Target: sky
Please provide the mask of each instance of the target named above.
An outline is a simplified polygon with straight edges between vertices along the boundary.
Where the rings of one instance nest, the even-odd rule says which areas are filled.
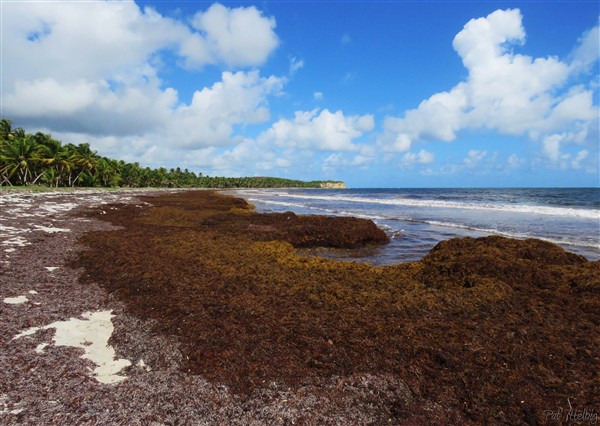
[[[274,176],[307,180],[343,180],[350,187],[498,187],[599,186],[599,32],[600,2],[596,1],[308,1],[214,2],[184,1],[1,1],[1,115],[29,132],[43,131],[66,143],[88,143],[101,155],[153,167],[180,167],[211,176]]]

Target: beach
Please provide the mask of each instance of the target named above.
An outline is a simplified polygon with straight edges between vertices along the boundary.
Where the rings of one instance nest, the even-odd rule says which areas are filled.
[[[259,213],[245,200],[209,191],[85,191],[32,194],[23,192],[0,193],[1,277],[0,423],[5,424],[431,424],[558,424],[552,415],[573,408],[595,414],[600,410],[597,367],[600,317],[600,263],[541,240],[519,240],[497,236],[440,241],[422,260],[377,266],[304,255],[303,250],[350,250],[385,247],[391,238],[369,219],[337,216],[304,216],[289,212]]]
[[[372,220],[390,236],[390,243],[375,250],[368,251],[363,257],[359,251],[349,257],[382,265],[421,260],[438,242],[459,237],[470,237],[475,238],[494,235],[520,239],[535,238],[551,242],[591,260],[600,260],[600,190],[596,188],[352,188],[341,191],[321,189],[254,189],[230,191],[234,195],[246,198],[262,212],[281,212],[289,210],[299,214],[321,214],[367,218]]]

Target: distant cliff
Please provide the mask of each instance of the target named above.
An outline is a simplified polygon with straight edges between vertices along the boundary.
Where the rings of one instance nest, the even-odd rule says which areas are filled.
[[[320,184],[320,188],[335,189],[346,189],[347,187],[344,182],[338,181],[336,182],[332,181],[328,181],[326,182],[321,182]]]

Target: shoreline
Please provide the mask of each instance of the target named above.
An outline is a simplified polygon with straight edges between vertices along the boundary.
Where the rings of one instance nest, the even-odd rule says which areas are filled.
[[[230,191],[231,194],[250,198],[260,211],[271,212],[290,210],[298,214],[327,214],[339,216],[360,217],[374,220],[376,224],[385,229],[393,242],[380,251],[377,258],[357,257],[375,264],[393,264],[399,261],[418,261],[428,253],[437,242],[456,237],[479,237],[495,235],[522,240],[535,238],[559,245],[565,249],[584,256],[590,260],[600,260],[600,247],[597,241],[599,211],[591,202],[585,205],[562,207],[555,203],[537,205],[536,201],[543,202],[549,195],[542,192],[523,194],[514,191],[498,194],[498,198],[528,196],[532,199],[523,199],[514,204],[506,203],[492,204],[493,195],[480,191],[465,193],[461,189],[448,193],[438,190],[387,189],[365,190],[351,190],[343,194],[323,192],[317,194],[309,191],[277,191],[257,190],[250,194],[242,191]],[[569,203],[580,195],[562,194]],[[594,197],[590,191],[585,197]],[[548,224],[547,229],[543,227],[544,222]]]
[[[244,200],[187,191],[131,194],[114,193],[88,197],[35,196],[21,218],[1,216],[0,226],[28,230],[8,237],[27,239],[12,252],[3,252],[1,299],[30,294],[25,304],[2,304],[3,356],[0,360],[0,420],[9,424],[203,421],[208,424],[293,423],[359,424],[392,421],[406,424],[504,422],[544,421],[543,411],[565,406],[568,396],[581,409],[594,410],[594,343],[598,338],[598,262],[587,262],[550,244],[494,238],[445,241],[420,262],[381,267],[297,256],[295,246],[365,244],[357,235],[378,235],[366,221],[318,223],[281,214],[275,218],[251,212]],[[111,385],[101,384],[88,374],[89,361],[79,358],[81,351],[53,345],[51,329],[12,341],[14,336],[26,329],[81,317],[81,313],[112,309],[114,330],[109,341],[119,358],[132,363],[121,372],[127,379]],[[46,342],[43,356],[34,350]]]

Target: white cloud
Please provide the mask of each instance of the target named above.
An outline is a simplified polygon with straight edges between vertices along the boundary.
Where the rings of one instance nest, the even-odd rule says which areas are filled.
[[[596,26],[581,37],[577,46],[572,53],[572,66],[577,70],[583,69],[584,70],[598,62],[600,54],[600,30],[598,26]]]
[[[254,139],[242,138],[233,146],[224,150],[219,148],[191,149],[184,153],[184,164],[192,164],[214,174],[235,176],[256,174],[273,173],[287,176],[292,169],[295,173],[306,174],[310,169],[314,173],[324,173],[333,175],[340,166],[350,166],[365,167],[376,158],[377,150],[372,146],[355,142],[355,140],[374,128],[373,117],[369,115],[359,116],[345,116],[342,111],[331,112],[327,110],[320,111],[316,110],[310,111],[297,111],[293,120],[280,119]],[[345,155],[343,151],[357,153],[352,160]]]
[[[557,161],[560,156],[560,143],[565,138],[561,135],[554,134],[546,137],[543,141],[543,151],[548,158],[553,161]]]
[[[328,174],[335,173],[345,162],[340,154],[334,153],[329,156],[323,161],[322,165],[322,169],[324,173]]]
[[[34,116],[48,114],[65,115],[78,111],[91,105],[97,97],[99,89],[98,85],[81,80],[70,83],[60,83],[51,77],[27,82],[21,80],[14,83],[14,91],[3,97],[4,105],[13,115],[22,116]],[[55,101],[60,98],[60,102]]]
[[[290,64],[289,67],[289,74],[291,75],[295,74],[298,70],[304,67],[304,61],[293,56],[290,56],[289,59]]]
[[[194,16],[192,29],[185,21],[165,17],[150,8],[142,10],[132,1],[112,2],[14,2],[3,5],[3,114],[30,127],[46,128],[54,133],[60,132],[82,140],[98,140],[101,148],[106,143],[113,151],[117,146],[107,142],[106,135],[119,136],[123,141],[120,156],[127,156],[127,143],[159,151],[165,145],[190,148],[231,143],[235,126],[259,123],[269,119],[268,98],[280,93],[287,79],[279,77],[261,77],[258,71],[224,72],[220,80],[210,86],[196,90],[189,104],[183,103],[174,89],[165,86],[159,77],[163,67],[162,54],[166,49],[179,56],[186,67],[200,67],[213,63],[228,66],[253,66],[262,64],[278,44],[274,19],[266,17],[254,7],[229,8],[216,4]]]
[[[344,33],[340,39],[340,43],[343,45],[347,45],[351,43],[352,42],[352,38],[351,37],[348,33]]]
[[[313,93],[313,98],[318,101],[323,100],[324,98],[324,94],[321,92],[318,91]]]
[[[170,122],[166,124],[167,132],[174,145],[179,146],[196,147],[224,145],[230,143],[234,124],[244,124],[261,123],[269,119],[269,111],[266,105],[267,98],[271,95],[279,93],[285,83],[285,79],[272,76],[268,78],[260,77],[259,72],[255,70],[247,73],[242,71],[236,73],[224,72],[221,81],[214,83],[212,87],[203,89],[195,92],[190,105],[183,105],[173,111]]]
[[[3,59],[3,76],[6,84],[20,79],[25,81],[43,78],[53,78],[59,82],[83,79],[93,81],[112,78],[116,74],[146,66],[151,56],[159,53],[163,49],[170,49],[181,57],[187,66],[197,68],[210,64],[222,63],[228,66],[254,66],[263,64],[280,43],[274,31],[276,24],[273,18],[266,17],[254,7],[227,8],[219,4],[215,4],[194,16],[191,29],[184,21],[165,17],[150,8],[141,9],[132,1],[115,2],[99,1],[95,2],[11,2],[3,5]]]
[[[585,150],[580,150],[577,155],[571,162],[571,168],[576,169],[582,168],[580,164],[581,162],[582,161],[588,157],[589,153],[589,151]]]
[[[253,6],[230,9],[220,4],[213,4],[206,12],[197,12],[192,21],[192,26],[204,35],[204,41],[208,49],[213,55],[214,59],[233,66],[242,66],[259,65],[265,62],[269,55],[279,44],[278,38],[274,31],[277,22],[272,18],[266,18]],[[205,51],[201,49],[199,58],[200,62],[204,57]]]
[[[521,167],[524,163],[522,159],[520,158],[515,154],[511,154],[508,158],[507,160],[507,164],[508,168],[513,169],[515,169]]]
[[[412,152],[408,152],[403,155],[400,165],[403,167],[411,167],[417,164],[431,164],[434,160],[434,154],[423,149],[416,153]]]
[[[476,166],[481,160],[487,156],[487,151],[471,150],[468,153],[467,157],[463,159],[463,163],[467,168],[471,168]]]
[[[377,150],[375,146],[371,145],[362,144],[358,146],[358,154],[350,161],[350,165],[365,168],[375,161],[377,157]]]
[[[294,147],[302,149],[310,148],[320,150],[342,151],[356,149],[353,140],[361,136],[365,132],[373,130],[374,126],[373,115],[351,116],[346,117],[341,110],[333,113],[326,109],[322,110],[319,115],[317,109],[310,111],[296,111],[294,120],[281,119],[273,124],[271,128],[261,134],[258,140],[267,140],[279,146]]]
[[[590,172],[597,173],[597,160],[589,157],[590,151],[586,149],[580,150],[575,154],[575,152],[567,152],[565,148],[567,144],[576,145],[581,145],[588,135],[585,133],[572,133],[551,134],[545,137],[542,142],[543,149],[542,153],[546,160],[546,163],[555,168],[564,169],[579,169],[583,167],[582,163],[589,158],[584,168]],[[539,163],[539,158],[535,163]]]
[[[402,152],[409,151],[412,145],[412,142],[409,136],[403,133],[398,133],[395,138],[392,144],[384,144],[384,151],[389,152]],[[384,127],[391,124],[384,122]]]
[[[573,63],[564,62],[554,57],[536,58],[513,53],[510,47],[525,44],[525,35],[520,10],[497,10],[486,17],[469,21],[454,39],[453,45],[468,71],[468,78],[448,91],[437,93],[425,100],[415,109],[407,111],[403,117],[386,117],[379,142],[387,152],[399,152],[408,151],[415,140],[436,140],[448,142],[455,140],[459,132],[466,129],[485,129],[513,136],[525,135],[534,140],[543,140],[548,135],[555,133],[574,132],[589,135],[585,143],[594,145],[593,129],[597,128],[598,106],[593,104],[593,91],[581,85],[569,87],[569,77],[597,59],[597,28],[590,31],[581,39],[573,54]],[[548,142],[543,142],[544,149],[553,151]]]

